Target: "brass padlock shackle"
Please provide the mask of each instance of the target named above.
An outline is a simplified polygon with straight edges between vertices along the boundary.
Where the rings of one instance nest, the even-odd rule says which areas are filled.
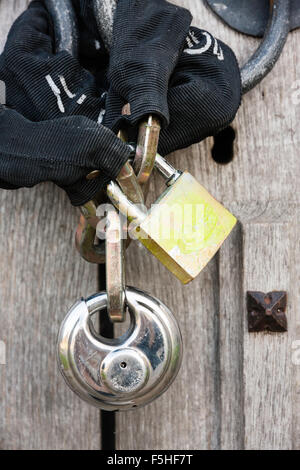
[[[107,303],[107,309],[110,320],[114,323],[124,322],[126,313],[125,296],[125,278],[124,255],[124,241],[122,235],[122,227],[120,214],[118,212],[112,205],[107,209],[106,224],[105,252],[106,270],[106,281]]]
[[[133,163],[133,167],[137,176],[137,180],[143,189],[145,195],[146,191],[146,186],[152,173],[155,164],[161,127],[159,119],[151,114],[148,118],[140,123],[135,156]]]
[[[144,219],[147,212],[144,205],[140,206],[136,205],[132,200],[128,199],[122,188],[116,182],[112,181],[107,187],[107,193],[109,198],[112,203],[121,213],[126,215],[129,222],[134,222],[138,225]],[[154,166],[160,173],[164,177],[166,186],[170,186],[182,175],[181,171],[176,169],[171,165],[162,156],[157,153],[154,162]]]
[[[158,144],[160,131],[160,124],[158,119],[151,115],[140,123],[137,143],[136,152],[133,164],[137,173],[137,177],[129,162],[126,162],[117,178],[118,183],[129,200],[138,205],[143,205],[144,201],[147,196],[148,188],[147,184],[152,172],[154,166]],[[101,264],[105,264],[105,243],[95,244],[96,228],[99,219],[96,214],[97,208],[100,204],[105,202],[104,194],[100,195],[102,196],[90,201],[80,208],[82,214],[76,231],[75,240],[75,244],[77,249],[83,258],[90,263]],[[89,179],[98,177],[99,172],[95,171],[86,176]],[[124,134],[120,132],[119,137],[125,140]],[[131,240],[128,238],[127,248]]]
[[[125,298],[124,241],[122,235],[121,218],[114,207],[109,208],[106,215],[106,236],[105,243],[100,241],[99,244],[95,244],[96,228],[99,221],[96,210],[101,201],[92,200],[80,208],[82,213],[76,233],[76,247],[84,259],[92,263],[106,264],[106,276],[107,308],[110,320],[114,322],[124,322],[126,313]],[[147,192],[147,184],[154,166],[158,143],[160,128],[158,119],[151,116],[140,124],[136,151],[135,166],[139,175],[136,176],[132,167],[127,161],[117,178],[120,189],[133,204],[137,207],[144,204],[144,196]],[[125,141],[125,136],[120,131],[119,138]],[[127,248],[132,240],[127,238]],[[94,172],[92,177],[96,177],[98,173]]]
[[[97,216],[97,208],[104,199],[102,201],[95,199],[80,207],[81,214],[78,226],[77,227],[75,235],[75,245],[82,258],[91,263],[98,264],[105,264],[105,247],[104,243],[95,244],[96,228],[100,220]]]

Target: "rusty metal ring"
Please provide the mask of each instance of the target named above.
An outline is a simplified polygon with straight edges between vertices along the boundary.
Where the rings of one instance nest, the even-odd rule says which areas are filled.
[[[242,90],[244,94],[254,88],[273,68],[280,56],[286,41],[290,28],[290,0],[270,0],[271,11],[268,26],[263,39],[259,47],[249,60],[241,69],[242,86]]]
[[[290,28],[290,16],[291,0],[269,0],[269,5],[270,9],[268,23],[263,36],[263,39],[258,48],[252,56],[241,69],[242,87],[243,95],[251,90],[271,71],[278,59],[284,47]],[[234,11],[234,3],[227,0],[216,2],[212,0],[205,0],[209,8],[230,26],[236,29],[241,17],[238,11]],[[241,2],[240,8],[250,8],[247,2]],[[254,4],[251,8],[255,8]]]

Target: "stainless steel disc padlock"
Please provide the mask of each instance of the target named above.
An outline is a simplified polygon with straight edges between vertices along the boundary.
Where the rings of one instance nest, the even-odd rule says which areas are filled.
[[[93,326],[92,315],[107,308],[107,296],[106,292],[99,293],[86,300],[79,301],[71,308],[61,326],[58,338],[58,361],[61,372],[70,388],[84,400],[99,408],[112,411],[132,409],[149,403],[165,392],[175,378],[181,365],[182,355],[182,341],[180,331],[176,320],[168,308],[157,299],[135,288],[126,287],[126,302],[130,316],[130,326],[127,332],[119,338],[113,339],[104,338],[97,334]]]

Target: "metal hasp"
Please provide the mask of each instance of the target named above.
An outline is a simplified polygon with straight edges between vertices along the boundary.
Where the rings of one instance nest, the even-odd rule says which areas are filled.
[[[268,25],[263,39],[257,50],[241,69],[242,87],[243,93],[246,93],[256,86],[272,70],[278,59],[284,47],[290,28],[290,0],[270,0],[270,13]],[[214,12],[217,4],[218,6],[218,14],[220,15],[221,10],[227,10],[230,1],[215,2]],[[208,5],[212,7],[211,2],[206,0]]]
[[[213,0],[206,0],[210,8],[228,25],[239,32],[256,37],[263,37],[267,28],[270,14],[270,4],[269,0],[225,0],[221,1]],[[290,29],[291,31],[300,27],[300,4],[299,0],[290,0]]]
[[[266,294],[262,292],[248,291],[247,296],[248,324],[248,328],[249,332],[260,332],[264,331],[277,332],[286,332],[288,329],[286,313],[287,301],[287,293],[284,291],[275,291]]]
[[[97,225],[100,220],[97,214],[97,208],[101,203],[105,203],[106,201],[104,194],[100,194],[97,202],[97,198],[80,207],[81,213],[82,214],[76,231],[75,240],[76,248],[84,259],[90,263],[101,264],[105,263],[105,247],[103,242],[99,241],[98,244],[95,244],[96,231]],[[144,196],[139,184],[138,185],[138,180],[130,164],[127,162],[123,167],[117,178],[118,183],[128,198],[136,204],[144,204]],[[87,175],[87,179],[93,179],[99,175],[99,170],[96,170]],[[125,140],[123,133],[119,132],[118,137],[123,140]],[[130,239],[127,239],[127,246],[128,248]]]

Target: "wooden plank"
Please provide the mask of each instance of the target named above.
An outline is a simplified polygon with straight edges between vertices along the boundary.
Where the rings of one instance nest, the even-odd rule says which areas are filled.
[[[73,244],[74,230],[78,218],[76,210],[71,208],[66,197],[51,185],[43,185],[37,189],[12,192],[0,191],[0,234],[1,238],[0,255],[0,335],[6,346],[6,365],[0,367],[0,448],[9,449],[100,449],[99,412],[90,407],[74,395],[66,386],[58,370],[56,362],[56,339],[60,323],[63,319],[68,309],[81,295],[85,296],[95,292],[97,280],[95,269],[79,259]]]
[[[221,449],[231,450],[242,449],[244,445],[244,405],[243,366],[242,362],[243,352],[243,337],[244,319],[243,308],[244,300],[242,294],[242,268],[243,264],[242,253],[242,225],[238,224],[227,241],[222,247],[219,254],[219,330],[220,390],[220,445]]]
[[[242,221],[213,261],[190,286],[183,287],[145,250],[132,244],[127,257],[128,283],[144,289],[163,300],[173,311],[181,325],[185,349],[183,366],[178,378],[167,393],[151,405],[136,412],[120,413],[117,418],[117,449],[177,449],[300,448],[300,401],[299,397],[300,369],[293,345],[300,340],[299,306],[300,254],[299,237],[300,230],[298,181],[300,174],[298,159],[300,107],[295,92],[299,75],[299,30],[290,35],[283,54],[271,75],[246,96],[234,124],[237,134],[234,160],[227,166],[217,165],[211,158],[212,138],[169,157],[178,168],[188,168],[217,198],[222,200]],[[0,191],[0,231],[2,243],[0,250],[0,340],[5,340],[7,349],[7,365],[0,368],[0,449],[35,448],[98,449],[100,444],[99,414],[76,398],[66,387],[58,373],[55,361],[55,339],[59,324],[67,309],[77,297],[88,295],[96,290],[95,268],[80,260],[73,247],[73,231],[77,222],[77,212],[71,208],[63,193],[51,185],[43,185],[33,190],[14,193]],[[261,289],[287,289],[289,293],[289,333],[281,335],[249,335],[246,328],[245,291]],[[210,31],[233,47],[240,62],[245,62],[260,41],[237,34],[223,24],[200,2],[189,0],[175,0],[177,4],[190,8],[194,15],[194,24]],[[27,0],[1,0],[0,5],[0,48],[4,43],[5,35],[15,16],[25,8]],[[152,199],[159,194],[162,183],[156,178],[152,183]]]
[[[30,2],[30,0],[14,0],[13,2],[9,0],[2,0],[0,3],[0,22],[1,26],[0,39],[0,50],[2,51],[5,43],[7,34],[15,18],[21,14]]]
[[[152,404],[142,409],[118,414],[117,449],[177,449],[218,448],[218,407],[217,358],[216,323],[217,325],[218,297],[217,288],[213,288],[217,280],[217,265],[214,261],[209,266],[193,284],[183,289],[180,283],[171,276],[159,262],[142,247],[132,246],[127,261],[127,283],[143,289],[156,296],[168,305],[178,320],[183,334],[184,348],[184,357],[182,367],[177,380],[165,394]]]
[[[264,208],[257,205],[257,211],[260,215],[256,221],[243,222],[243,233],[237,229],[220,251],[220,301],[221,415],[221,448],[226,449],[242,448],[251,449],[299,449],[299,372],[299,352],[292,347],[299,349],[299,291],[300,251],[296,249],[299,245],[299,206],[292,212],[295,208],[293,204],[286,208],[286,222],[279,222],[273,205],[270,213],[264,212]],[[245,294],[248,289],[266,291],[280,289],[287,290],[289,299],[287,313],[290,332],[282,334],[261,333],[255,334],[248,334]],[[245,220],[245,215],[252,211],[240,208],[240,217]]]
[[[291,342],[291,350],[288,351],[288,356],[292,370],[292,375],[293,385],[291,398],[293,407],[292,426],[292,430],[293,434],[292,439],[292,445],[293,449],[298,450],[300,449],[300,374],[300,326],[299,303],[300,267],[300,218],[299,213],[294,216],[293,222],[290,227],[290,240],[291,245],[290,256],[290,270],[291,288],[289,292],[289,302],[290,306],[289,315],[289,320],[291,324],[290,332]]]
[[[269,204],[260,204],[256,201],[248,207],[242,203],[233,203],[231,208],[243,223],[240,228],[236,229],[220,251],[220,306],[221,408],[221,449],[245,448],[292,448],[299,449],[299,425],[300,419],[299,396],[300,369],[296,354],[299,349],[299,306],[300,252],[299,248],[300,238],[300,206],[293,203],[283,204],[279,201],[273,201]],[[260,290],[287,289],[289,299],[287,312],[289,328],[288,334],[249,334],[247,328],[247,317],[245,295],[247,289]],[[264,264],[265,258],[269,261]]]
[[[97,291],[97,269],[81,260],[74,247],[74,233],[78,219],[78,211],[72,207],[62,191],[50,184],[44,184],[31,190],[20,190],[16,192],[0,191],[0,339],[6,344],[6,365],[0,365],[0,449],[100,449],[100,431],[99,412],[85,404],[68,389],[59,373],[56,363],[56,338],[59,326],[70,306],[81,296],[89,295]],[[0,43],[2,48],[7,31],[13,20],[25,7],[26,1],[1,0],[0,5]]]
[[[293,329],[293,324],[289,317],[289,333],[247,333],[246,313],[245,311],[244,362],[244,375],[245,445],[246,449],[292,449],[292,386],[291,347],[290,340]],[[290,224],[279,223],[277,224],[252,224],[244,226],[244,280],[243,293],[248,290],[261,291],[266,293],[276,290],[290,291],[292,287],[290,277]]]
[[[284,52],[273,71],[261,84],[243,98],[243,104],[234,123],[237,134],[234,160],[228,165],[218,165],[211,158],[212,138],[168,157],[180,169],[188,168],[210,192],[234,212],[242,222],[222,248],[218,256],[190,286],[182,287],[149,255],[133,246],[127,258],[129,283],[144,288],[167,303],[179,320],[185,343],[185,354],[183,370],[169,392],[155,403],[137,412],[118,415],[117,441],[119,449],[183,449],[212,448],[235,449],[248,448],[299,447],[297,432],[300,417],[299,398],[295,387],[300,380],[297,374],[291,382],[291,334],[273,337],[266,335],[255,341],[246,331],[245,289],[252,283],[255,291],[264,280],[262,289],[267,289],[270,282],[274,289],[295,289],[295,281],[288,283],[293,268],[299,279],[298,270],[287,265],[285,256],[294,252],[290,234],[286,239],[282,234],[290,231],[292,222],[299,226],[299,199],[298,182],[300,174],[298,150],[300,135],[298,126],[300,106],[295,104],[295,88],[299,74],[299,66],[296,59],[299,52],[299,30],[289,36]],[[213,33],[231,46],[237,55],[239,61],[242,65],[258,46],[259,40],[247,37],[231,30],[218,19],[203,3],[190,0],[177,0],[172,2],[189,8],[194,16],[194,24]],[[266,271],[257,273],[249,262],[261,253],[268,250],[277,258],[278,265],[272,278],[266,279]],[[255,344],[263,352],[262,357],[270,362],[268,373],[275,373],[275,356],[283,369],[279,376],[263,378],[262,360],[255,373],[255,361],[259,361]],[[152,184],[151,201],[161,192],[162,184],[156,179]],[[255,380],[265,380],[265,385],[256,389],[257,396],[251,397]],[[299,290],[294,294],[293,309],[299,304]],[[293,409],[286,401],[298,397]],[[243,278],[243,268],[254,272]],[[243,232],[248,241],[244,253],[242,249],[244,241]],[[271,394],[271,402],[263,395],[266,391]],[[245,355],[249,360],[253,353],[252,363],[246,363]],[[257,425],[261,440],[255,435]],[[278,270],[282,262],[282,277]],[[273,258],[268,267],[277,262]],[[290,319],[292,329],[296,322]],[[275,403],[277,396],[277,410],[275,414]],[[290,251],[286,244],[290,239]],[[280,429],[274,430],[274,423]]]

